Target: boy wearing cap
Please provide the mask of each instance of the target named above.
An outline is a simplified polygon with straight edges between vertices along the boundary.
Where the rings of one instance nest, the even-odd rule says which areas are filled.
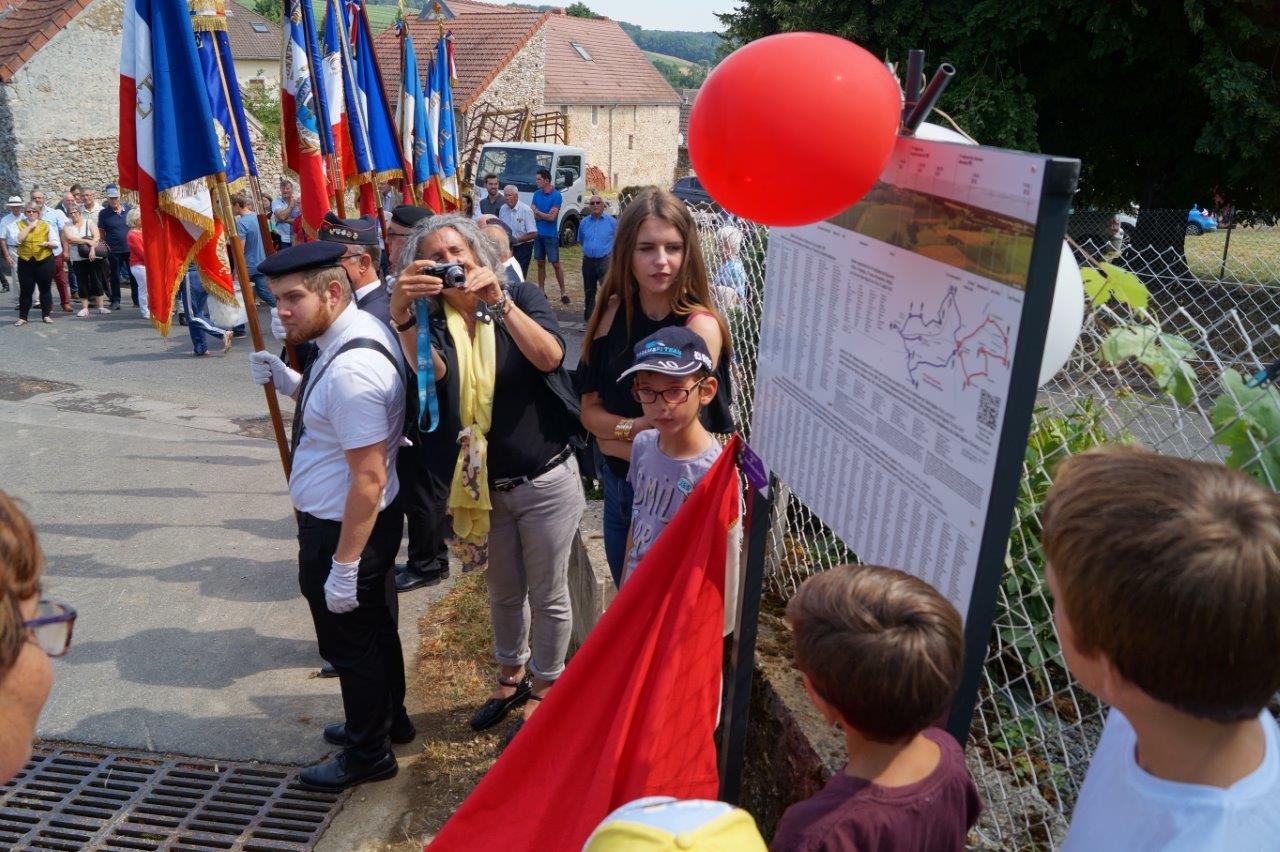
[[[633,441],[628,479],[634,490],[633,511],[623,572],[624,583],[697,484],[718,458],[722,448],[700,421],[700,410],[714,398],[718,385],[711,360],[701,336],[684,326],[665,328],[639,342],[635,348],[635,364],[618,378],[620,383],[633,377],[632,395],[643,407],[644,417],[654,427],[637,433]]]

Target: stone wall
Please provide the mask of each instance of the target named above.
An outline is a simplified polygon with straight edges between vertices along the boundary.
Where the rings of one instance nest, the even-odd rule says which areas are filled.
[[[677,155],[677,138],[679,130],[679,105],[571,105],[561,108],[567,111],[571,144],[585,148],[587,152],[587,164],[601,169],[608,179],[610,188],[616,190],[626,186],[651,184],[670,188],[674,178]]]
[[[530,108],[535,112],[542,110],[545,85],[545,59],[546,41],[545,30],[541,29],[534,35],[489,85],[485,87],[472,103],[477,106],[485,105],[498,109]]]
[[[21,67],[8,84],[0,85],[0,194],[24,194],[36,185],[46,190],[54,201],[69,184],[78,183],[98,188],[117,181],[119,64],[122,0],[95,0]],[[264,191],[273,191],[282,169],[277,147],[265,145],[261,133],[251,128],[251,135]]]

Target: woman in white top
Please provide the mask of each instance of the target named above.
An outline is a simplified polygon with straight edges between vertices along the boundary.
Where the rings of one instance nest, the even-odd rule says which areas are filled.
[[[70,220],[63,229],[63,235],[66,240],[82,306],[75,316],[84,317],[89,315],[91,298],[97,314],[109,314],[110,310],[103,307],[103,298],[105,291],[107,258],[98,256],[96,249],[100,236],[96,223],[89,217],[85,215],[79,206],[72,205],[70,209]]]

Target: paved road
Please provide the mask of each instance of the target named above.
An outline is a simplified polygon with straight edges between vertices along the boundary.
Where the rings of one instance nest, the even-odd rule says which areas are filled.
[[[276,449],[269,437],[263,394],[248,378],[247,341],[237,341],[228,357],[192,358],[185,328],[176,327],[166,341],[131,310],[83,320],[55,313],[55,324],[14,328],[11,295],[5,294],[0,309],[0,487],[21,498],[38,526],[46,557],[46,594],[70,602],[80,613],[71,654],[55,663],[56,685],[39,727],[40,737],[214,757],[302,763],[328,753],[319,735],[323,724],[342,718],[336,682],[312,678],[318,662],[309,614],[297,592],[294,524]],[[412,669],[419,617],[440,588],[402,597],[401,632]]]

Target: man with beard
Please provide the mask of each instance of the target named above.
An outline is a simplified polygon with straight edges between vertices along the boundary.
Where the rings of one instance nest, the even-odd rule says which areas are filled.
[[[296,400],[293,434],[293,468],[288,487],[298,522],[300,587],[311,609],[321,655],[338,670],[346,722],[325,727],[324,739],[344,748],[336,757],[301,770],[299,779],[310,788],[333,791],[395,775],[398,767],[389,742],[407,743],[417,735],[404,709],[405,683],[402,652],[387,594],[403,525],[395,463],[405,420],[405,381],[400,349],[386,325],[355,306],[343,261],[347,248],[341,243],[317,241],[282,250],[259,264],[278,303],[279,317],[290,343],[316,342],[319,352],[303,374],[290,369],[275,355],[261,350],[250,357],[254,380]]]

